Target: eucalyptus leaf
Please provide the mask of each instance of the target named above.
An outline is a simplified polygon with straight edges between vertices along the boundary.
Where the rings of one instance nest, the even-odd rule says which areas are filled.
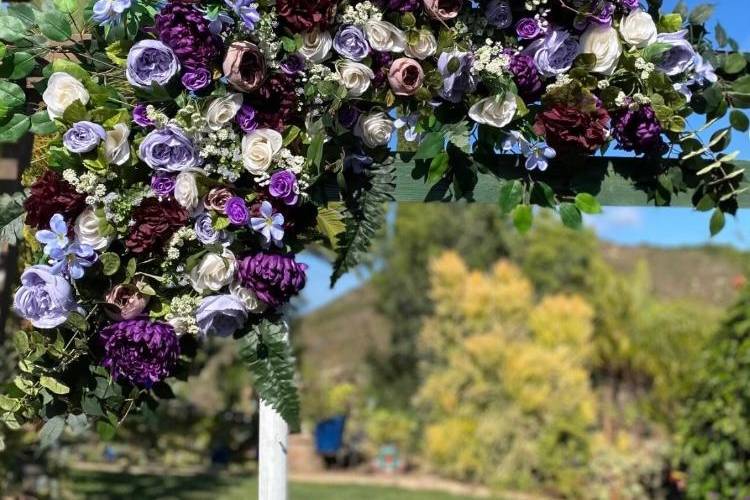
[[[70,392],[70,388],[64,384],[52,377],[43,375],[41,376],[39,381],[40,385],[46,388],[52,392],[56,394],[62,395],[66,394]]]
[[[530,205],[521,204],[515,207],[512,216],[514,226],[521,234],[528,232],[532,226],[533,220],[533,212]]]
[[[725,218],[724,214],[722,210],[717,208],[714,211],[711,217],[709,226],[710,232],[712,237],[719,233],[724,227],[725,223]]]
[[[598,201],[595,197],[588,193],[579,193],[575,196],[574,203],[575,205],[581,212],[589,214],[594,214],[601,213],[601,207]]]
[[[41,429],[39,433],[40,441],[40,447],[44,449],[49,447],[58,441],[65,427],[65,418],[61,414],[48,420]]]
[[[569,203],[561,203],[559,209],[560,216],[563,223],[567,226],[576,229],[580,228],[582,225],[582,217],[581,213],[579,209],[576,205]]]
[[[0,80],[0,118],[5,118],[10,111],[24,104],[26,98],[23,89],[17,84],[4,80]]]
[[[25,37],[26,28],[21,20],[11,15],[7,15],[0,16],[0,39],[11,43],[19,41]]]
[[[47,36],[50,40],[62,42],[70,39],[72,35],[72,30],[68,16],[62,12],[55,10],[49,10],[43,13],[42,13],[38,21],[39,27],[43,35]]]
[[[25,133],[29,131],[31,123],[29,117],[25,115],[16,113],[11,118],[0,125],[0,143],[14,143],[21,139]]]
[[[746,114],[742,111],[736,109],[731,111],[729,119],[730,119],[730,123],[735,130],[742,132],[746,132],[750,127],[750,120]]]

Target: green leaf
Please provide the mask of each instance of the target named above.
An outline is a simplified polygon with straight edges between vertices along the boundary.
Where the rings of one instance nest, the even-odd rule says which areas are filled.
[[[723,71],[728,74],[735,74],[739,73],[743,71],[747,65],[747,61],[743,55],[739,53],[730,53],[725,56],[722,67]]]
[[[100,255],[100,260],[102,264],[103,270],[103,274],[106,276],[112,276],[119,270],[120,266],[120,256],[112,252],[105,252]]]
[[[299,429],[299,417],[300,405],[298,393],[295,381],[295,360],[288,338],[288,331],[285,322],[275,323],[265,319],[253,327],[252,331],[240,339],[240,357],[249,367],[254,380],[253,386],[262,400],[277,411],[286,421],[293,432]]]
[[[30,131],[36,135],[49,135],[55,133],[57,130],[57,126],[54,121],[51,120],[48,114],[47,110],[41,110],[30,117],[31,123]]]
[[[106,46],[105,52],[108,58],[115,64],[122,67],[126,66],[128,51],[131,45],[130,42],[123,40],[118,40]]]
[[[9,412],[15,412],[19,409],[21,405],[21,401],[17,399],[11,398],[3,394],[0,394],[0,409]]]
[[[697,211],[705,212],[710,210],[714,208],[716,204],[713,198],[709,194],[705,194],[698,202],[695,207]]]
[[[85,84],[90,80],[90,74],[78,64],[72,61],[65,59],[56,59],[51,63],[53,64],[46,66],[43,72],[48,78],[53,72],[63,72],[68,74]]]
[[[68,13],[72,13],[76,12],[79,8],[80,3],[76,0],[54,0],[54,4],[56,8],[63,12]]]
[[[518,205],[522,202],[524,190],[523,185],[520,181],[516,180],[504,182],[500,189],[499,202],[501,213],[505,215],[509,213]]]
[[[72,124],[80,121],[87,120],[89,116],[85,106],[80,100],[75,100],[74,102],[67,106],[63,114],[63,121],[67,122],[68,124]]]
[[[0,59],[4,58],[7,52],[7,47],[4,43],[0,42]]]
[[[715,4],[702,4],[695,7],[690,13],[688,19],[691,24],[698,25],[706,24],[705,23],[713,14],[715,10]]]
[[[137,262],[135,258],[131,258],[128,262],[126,268],[126,280],[129,280],[133,278],[135,274]]]
[[[4,118],[8,115],[10,111],[24,104],[26,98],[23,89],[17,84],[4,80],[0,80],[0,119]]]
[[[730,123],[735,130],[742,132],[746,132],[750,127],[750,120],[747,115],[743,112],[736,109],[731,111],[730,116]]]
[[[415,160],[421,160],[432,159],[440,153],[444,151],[445,137],[439,132],[432,132],[425,134],[413,158]]]
[[[575,205],[581,212],[589,214],[594,214],[601,213],[601,207],[598,201],[595,197],[590,194],[586,193],[578,193],[576,196],[574,201]]]
[[[65,324],[68,328],[71,328],[82,332],[86,332],[88,330],[89,326],[88,322],[84,316],[77,312],[70,312]]]
[[[710,233],[712,237],[719,233],[723,229],[725,225],[725,218],[724,213],[718,208],[714,210],[714,211],[711,217],[709,227],[710,229]]]
[[[24,355],[28,351],[30,347],[29,340],[28,336],[26,332],[22,330],[18,330],[13,334],[13,339],[16,351],[20,355]]]
[[[104,441],[108,441],[112,440],[115,436],[117,431],[116,427],[110,423],[100,419],[97,423],[96,428],[100,438]]]
[[[37,65],[34,55],[23,51],[19,51],[4,58],[0,67],[0,78],[4,78],[12,80],[19,80],[24,78],[30,74]]]
[[[449,156],[447,152],[443,151],[436,156],[432,159],[429,169],[428,174],[427,181],[433,183],[438,181],[444,176],[448,169],[449,165]]]
[[[327,207],[323,207],[318,210],[318,213],[316,218],[317,224],[317,228],[320,233],[326,236],[330,244],[331,248],[336,248],[339,235],[346,230],[346,226],[343,220],[343,215],[340,211]]]
[[[672,33],[680,30],[682,26],[683,20],[682,16],[678,13],[669,13],[661,16],[659,20],[659,31],[661,32]]]
[[[65,426],[65,418],[61,414],[48,420],[41,429],[39,433],[40,441],[40,447],[43,449],[47,448],[54,444],[61,436]]]
[[[39,381],[40,385],[46,388],[52,392],[61,395],[66,394],[70,392],[70,388],[52,377],[43,375],[41,376]]]
[[[470,145],[470,129],[467,121],[464,120],[457,123],[444,125],[441,130],[448,142],[449,142],[465,153],[470,153],[471,148]]]
[[[21,139],[25,133],[27,133],[30,127],[30,120],[28,116],[17,113],[4,123],[5,124],[0,125],[0,143],[14,143]]]
[[[533,220],[533,212],[530,205],[520,204],[522,205],[517,205],[513,211],[512,217],[515,228],[522,234],[528,232],[532,226]]]
[[[642,56],[646,61],[650,62],[654,62],[658,60],[662,55],[672,47],[670,44],[662,42],[656,42],[646,47],[642,52]]]
[[[69,414],[66,420],[67,426],[70,431],[74,436],[78,436],[84,433],[88,426],[88,419],[86,415],[82,413],[77,415]]]
[[[68,17],[62,12],[54,10],[48,10],[41,15],[38,21],[41,32],[51,40],[61,42],[70,39],[72,32],[70,23]]]
[[[715,33],[715,38],[718,44],[719,48],[722,48],[726,46],[728,42],[728,37],[726,31],[720,23],[717,23],[714,31]]]
[[[563,223],[568,227],[576,229],[580,228],[582,225],[582,217],[581,213],[579,209],[576,205],[569,203],[561,203],[559,209],[560,216]]]
[[[746,94],[750,94],[750,75],[745,75],[732,83],[732,91],[736,93]]]
[[[4,15],[0,17],[0,39],[9,42],[15,42],[24,38],[26,33],[26,29],[23,23],[18,19],[10,15]]]

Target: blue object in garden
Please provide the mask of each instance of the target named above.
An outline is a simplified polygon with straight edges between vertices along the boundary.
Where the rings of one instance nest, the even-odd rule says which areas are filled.
[[[400,453],[398,447],[394,445],[388,444],[380,447],[375,462],[376,467],[380,471],[388,473],[394,473],[402,469],[402,461],[400,457]]]
[[[341,415],[317,422],[315,429],[315,440],[316,452],[321,455],[334,455],[339,451],[342,446],[344,430],[346,420],[346,416]]]

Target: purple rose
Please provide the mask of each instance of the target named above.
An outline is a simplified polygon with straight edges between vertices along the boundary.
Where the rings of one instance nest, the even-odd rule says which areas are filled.
[[[134,123],[142,127],[149,127],[154,125],[154,122],[148,118],[147,113],[147,105],[140,103],[135,105],[132,112],[132,116]]]
[[[516,33],[520,38],[530,40],[538,37],[542,32],[541,28],[537,20],[529,17],[521,19],[516,26]]]
[[[304,71],[305,67],[305,60],[303,56],[299,53],[295,53],[288,56],[283,60],[281,61],[280,66],[281,70],[286,74],[292,76],[300,74]]]
[[[127,61],[126,77],[130,84],[138,88],[149,89],[154,83],[165,87],[179,70],[180,66],[175,54],[169,47],[159,41],[146,39],[136,43],[129,51]]]
[[[235,196],[229,199],[226,204],[224,211],[231,223],[237,225],[243,225],[247,223],[249,216],[249,212],[243,198]]]
[[[73,124],[71,128],[67,130],[63,136],[63,144],[68,151],[75,153],[85,153],[94,150],[106,136],[106,132],[102,126],[89,121],[81,121]]]
[[[548,31],[544,38],[538,39],[532,43],[522,52],[533,57],[538,70],[543,76],[550,77],[563,73],[569,70],[576,56],[578,55],[579,47],[578,41],[567,31],[558,29]]]
[[[247,104],[243,104],[239,111],[237,113],[235,117],[236,122],[242,131],[246,133],[252,132],[256,129],[258,125],[256,119],[256,111],[251,105]]]
[[[626,107],[612,113],[612,135],[618,142],[617,149],[653,156],[659,156],[665,152],[665,144],[661,137],[662,128],[651,105],[643,105],[637,108]]]
[[[441,97],[451,102],[456,103],[460,102],[465,94],[475,91],[476,86],[476,82],[470,70],[472,57],[471,53],[455,51],[441,53],[438,60],[438,69],[443,78],[443,86],[440,92]]]
[[[195,313],[196,319],[200,333],[204,336],[210,336],[227,337],[233,334],[234,332],[243,327],[247,319],[247,311],[244,305],[240,299],[229,294],[204,297],[199,305]]]
[[[590,19],[595,23],[603,25],[611,25],[613,17],[615,10],[615,6],[612,2],[599,0],[594,9],[591,15]]]
[[[102,328],[99,333],[99,342],[103,351],[102,365],[108,369],[114,379],[141,387],[148,388],[170,376],[176,365],[180,351],[179,342],[173,327],[167,323],[149,321],[142,318],[117,322]]]
[[[686,38],[687,30],[683,30],[673,33],[662,33],[657,36],[657,43],[665,43],[673,46],[663,54],[660,60],[656,66],[670,76],[674,76],[686,73],[693,69],[696,63],[697,55],[692,45]]]
[[[187,90],[194,91],[198,91],[208,87],[212,81],[210,70],[200,67],[185,72],[181,78],[181,83]]]
[[[512,57],[509,69],[513,76],[519,91],[519,95],[525,99],[532,102],[536,101],[541,95],[543,91],[543,85],[540,76],[533,59],[529,56],[524,54],[518,54]]]
[[[366,57],[370,51],[370,47],[362,30],[354,25],[345,25],[340,28],[333,41],[333,47],[343,57],[356,61],[360,61]]]
[[[169,126],[162,129],[153,130],[143,140],[139,148],[139,157],[154,170],[170,172],[180,172],[196,168],[201,162],[199,157],[191,141],[179,127]]]
[[[158,196],[168,196],[175,190],[176,178],[173,174],[158,173],[152,177],[150,185],[153,192]]]
[[[294,173],[288,170],[284,170],[275,173],[271,176],[269,188],[269,193],[274,197],[279,199],[287,205],[295,205],[299,198],[299,189],[296,177]]]
[[[304,286],[306,281],[306,273],[307,265],[296,262],[293,256],[266,253],[262,252],[245,258],[238,264],[238,275],[241,285],[253,291],[259,300],[272,307],[278,307],[288,302],[292,296],[297,295]]]
[[[485,13],[488,23],[493,26],[500,29],[504,29],[508,27],[512,24],[512,14],[510,5],[508,0],[492,0],[487,6]]]
[[[640,0],[619,0],[619,2],[622,6],[624,8],[629,10],[633,10],[639,8],[640,6]]]
[[[67,320],[70,313],[74,311],[82,311],[75,301],[73,295],[73,290],[69,282],[59,274],[54,274],[49,266],[43,265],[35,265],[25,270],[21,277],[21,287],[17,290],[14,298],[13,309],[18,315],[31,322],[34,327],[42,329],[54,328],[62,324]]]

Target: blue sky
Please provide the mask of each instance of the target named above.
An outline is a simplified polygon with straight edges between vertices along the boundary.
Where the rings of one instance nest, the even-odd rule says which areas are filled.
[[[750,209],[741,209],[736,218],[728,218],[724,230],[715,238],[711,239],[708,230],[710,213],[703,213],[687,208],[623,207],[605,207],[602,214],[586,218],[586,223],[595,230],[602,239],[624,245],[646,244],[669,247],[712,243],[729,245],[750,251]],[[359,286],[368,277],[365,271],[345,275],[333,290],[329,289],[330,264],[323,259],[309,254],[303,254],[299,259],[309,264],[308,283],[297,305],[301,313],[308,312]],[[708,24],[712,30],[716,21],[720,22],[731,37],[735,38],[744,50],[750,50],[750,30],[747,25],[750,18],[747,13],[748,0],[712,0],[716,7],[715,20]],[[746,133],[742,134],[734,132],[731,150],[740,149],[742,158],[750,158],[750,136]],[[663,11],[671,11],[678,0],[664,0]],[[692,7],[711,0],[687,0],[688,7]]]

